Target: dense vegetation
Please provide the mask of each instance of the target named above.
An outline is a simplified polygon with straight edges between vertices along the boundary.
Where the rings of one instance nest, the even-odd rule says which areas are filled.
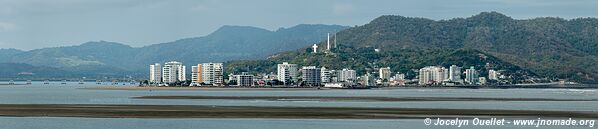
[[[250,67],[249,64],[271,64],[283,61],[288,61],[304,65],[318,65],[337,69],[345,67],[350,67],[362,72],[378,67],[389,66],[394,69],[405,72],[410,69],[419,68],[428,65],[441,65],[446,66],[450,64],[479,66],[488,62],[492,63],[497,66],[517,73],[517,69],[521,69],[530,75],[536,75],[549,78],[558,78],[585,83],[598,83],[598,18],[581,18],[569,20],[558,18],[539,18],[524,20],[516,20],[496,12],[484,12],[468,18],[459,18],[437,21],[421,18],[412,18],[400,16],[382,16],[365,25],[347,29],[338,33],[338,41],[340,45],[335,54],[308,54],[309,49],[305,48],[297,51],[278,54],[265,61],[257,61],[231,62],[229,71],[250,70],[247,68],[270,71],[274,68]],[[477,58],[479,54],[483,54],[490,59],[481,60]],[[380,53],[374,53],[372,49],[379,49]]]

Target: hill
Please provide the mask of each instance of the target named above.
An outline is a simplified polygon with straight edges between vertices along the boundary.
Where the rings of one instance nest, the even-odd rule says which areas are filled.
[[[514,73],[526,73],[526,76],[536,76],[587,83],[598,83],[598,18],[580,18],[568,20],[552,17],[517,20],[496,12],[485,12],[466,18],[458,18],[437,21],[423,18],[414,18],[388,15],[379,17],[367,24],[337,32],[339,47],[332,51],[336,54],[314,55],[309,55],[310,48],[303,48],[296,51],[277,54],[265,61],[230,62],[230,72],[258,69],[267,72],[273,71],[252,64],[266,64],[288,61],[304,65],[317,65],[335,68],[350,67],[357,70],[389,66],[393,69],[404,71],[408,69],[417,69],[427,65],[438,65],[459,64],[479,66],[483,62],[494,62],[496,66],[514,70]],[[476,57],[481,54],[485,55],[492,60],[480,61],[466,59]],[[379,49],[381,53],[371,53],[375,49]]]

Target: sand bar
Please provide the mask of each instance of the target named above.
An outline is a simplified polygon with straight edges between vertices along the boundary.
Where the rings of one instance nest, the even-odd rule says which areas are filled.
[[[431,117],[443,117],[450,118],[459,117],[463,118],[480,117],[497,117],[510,118],[508,117],[527,118],[547,117],[556,118],[598,118],[598,112],[554,111],[514,110],[463,109],[429,109],[407,108],[361,108],[339,107],[266,107],[244,106],[210,106],[188,105],[110,105],[88,104],[0,104],[0,116],[23,117],[78,117],[101,118],[278,118],[301,119],[417,119]]]

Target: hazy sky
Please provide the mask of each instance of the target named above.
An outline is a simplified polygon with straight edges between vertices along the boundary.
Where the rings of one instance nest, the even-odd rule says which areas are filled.
[[[414,17],[423,17],[433,19],[447,19],[455,17],[468,17],[483,11],[497,11],[518,19],[550,16],[567,18],[584,17],[596,17],[598,13],[598,0],[88,0],[0,0],[0,48],[13,48],[28,50],[39,48],[72,45],[76,45],[89,41],[96,41],[103,40],[123,43],[137,47],[151,44],[167,42],[183,38],[204,36],[214,31],[222,25],[236,25],[253,26],[273,30],[283,27],[287,28],[301,23],[316,24],[362,25],[381,15],[400,15]]]

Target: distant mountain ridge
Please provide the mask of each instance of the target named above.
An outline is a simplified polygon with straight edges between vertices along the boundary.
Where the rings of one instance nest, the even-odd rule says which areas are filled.
[[[119,43],[103,41],[89,42],[80,45],[38,49],[27,51],[22,51],[14,49],[0,49],[0,63],[4,62],[7,68],[10,63],[18,64],[22,63],[34,66],[53,67],[61,69],[80,69],[85,71],[95,67],[110,69],[109,71],[115,72],[119,70],[127,73],[134,72],[145,72],[149,64],[158,63],[174,60],[180,61],[186,64],[194,64],[208,62],[221,62],[233,60],[242,60],[263,59],[272,54],[280,52],[292,50],[324,40],[327,33],[333,33],[348,28],[344,26],[336,25],[306,24],[302,24],[288,28],[283,28],[273,31],[254,27],[242,26],[223,26],[211,34],[201,37],[187,38],[165,43],[156,44],[137,48]],[[113,73],[117,75],[121,73]]]

